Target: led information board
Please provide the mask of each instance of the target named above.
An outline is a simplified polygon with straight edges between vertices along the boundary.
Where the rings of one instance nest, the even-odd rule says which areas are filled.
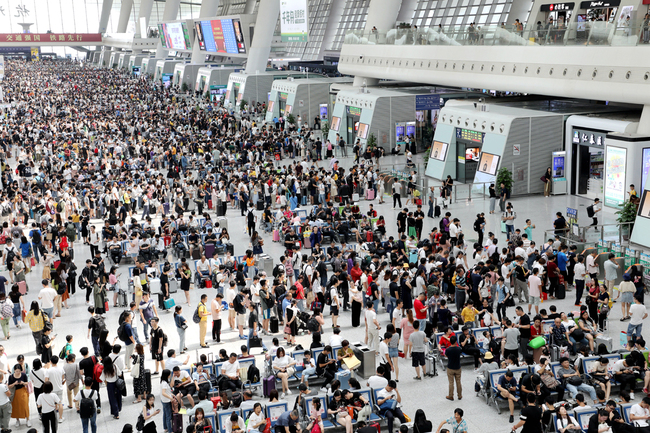
[[[466,129],[456,128],[456,138],[459,139],[480,143],[483,143],[484,136],[485,134],[481,132]]]
[[[200,49],[208,52],[234,54],[246,54],[246,48],[242,30],[240,19],[221,19],[219,20],[204,20],[196,22],[195,27],[200,34],[198,34]]]

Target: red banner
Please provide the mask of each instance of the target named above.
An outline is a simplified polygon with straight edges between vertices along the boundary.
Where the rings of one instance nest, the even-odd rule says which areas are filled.
[[[0,43],[40,43],[44,44],[57,42],[55,43],[83,43],[102,42],[102,37],[100,33],[44,33],[0,33]]]

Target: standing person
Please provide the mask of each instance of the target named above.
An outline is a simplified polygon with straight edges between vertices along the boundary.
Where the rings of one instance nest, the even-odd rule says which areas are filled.
[[[607,289],[610,298],[611,298],[613,289],[615,284],[615,280],[617,279],[618,275],[618,270],[620,266],[616,261],[616,257],[614,253],[609,253],[608,260],[604,262],[605,279],[604,283]]]
[[[476,233],[477,231],[478,240],[478,244],[482,246],[483,244],[484,232],[486,221],[484,215],[484,213],[479,213],[474,223],[473,228]]]
[[[122,392],[117,388],[116,383],[122,374],[121,368],[116,364],[114,364],[110,356],[103,358],[102,363],[104,367],[100,377],[100,380],[106,383],[107,392],[112,415],[114,419],[119,419],[119,415],[122,408]]]
[[[599,266],[596,260],[598,254],[597,249],[594,248],[591,252],[586,258],[586,271],[594,283],[597,288],[599,284],[597,279],[599,271]]]
[[[77,393],[74,399],[79,408],[79,414],[82,425],[83,433],[88,433],[88,424],[90,424],[91,430],[92,433],[97,433],[96,418],[97,414],[95,406],[95,399],[97,398],[96,391],[92,389],[93,381],[92,377],[86,377],[84,380],[84,388]]]
[[[445,420],[441,422],[435,433],[440,433],[443,425],[448,424],[451,426],[453,433],[467,433],[467,422],[463,419],[464,411],[460,408],[456,408],[454,411],[454,416]]]
[[[61,416],[59,422],[61,422],[65,419],[62,416],[63,411],[61,401],[57,394],[52,393],[53,387],[52,383],[47,381],[42,385],[43,393],[39,395],[36,401],[37,406],[41,409],[41,419],[43,423],[43,429],[44,433],[56,433],[58,428],[58,424],[56,420],[56,412],[58,411]]]
[[[374,305],[372,301],[368,301],[366,304],[367,309],[366,310],[365,317],[367,344],[370,349],[377,351],[378,347],[379,339],[379,331],[381,327],[377,319],[377,315],[374,309]]]
[[[172,399],[175,399],[170,383],[171,377],[171,371],[167,369],[163,369],[160,379],[161,391],[161,395],[160,399],[163,407],[163,427],[165,431],[170,432],[172,431]]]
[[[176,304],[174,314],[174,319],[178,335],[179,335],[179,353],[184,354],[187,349],[185,346],[185,332],[188,326],[187,321],[182,315],[182,306]]]
[[[428,341],[424,332],[420,328],[420,322],[418,321],[413,322],[414,332],[410,335],[409,339],[412,345],[412,366],[415,368],[416,374],[415,380],[422,380],[422,376],[426,376],[425,345]],[[422,368],[422,375],[420,375],[420,365]]]
[[[496,191],[494,182],[489,187],[489,196],[490,200],[489,211],[490,215],[495,213],[495,209],[497,197]]]
[[[528,304],[528,314],[530,314],[534,304],[535,308],[536,314],[539,314],[539,306],[541,302],[541,298],[542,284],[541,280],[538,275],[539,273],[539,268],[533,268],[532,273],[528,278],[527,282],[530,302]]]
[[[81,380],[81,374],[79,366],[76,360],[76,355],[72,353],[65,358],[65,363],[63,366],[65,382],[64,382],[67,393],[68,408],[72,410],[74,397],[77,393],[79,389],[79,384]],[[79,411],[79,404],[75,402],[76,410]]]
[[[212,328],[212,339],[218,343],[222,342],[221,341],[221,315],[223,308],[222,302],[223,300],[223,296],[221,293],[217,293],[214,300],[211,303],[211,312],[213,325]]]
[[[551,188],[551,182],[552,176],[551,167],[548,167],[543,177],[545,183],[544,190],[544,197],[548,197],[550,196]]]
[[[159,322],[159,317],[153,317],[150,322],[152,328],[151,330],[150,349],[152,354],[152,358],[155,362],[155,370],[151,375],[155,375],[159,374],[159,367],[160,365],[164,371],[165,367],[165,364],[162,351],[163,351],[164,333],[160,327],[158,326]]]
[[[13,374],[8,379],[7,383],[10,390],[13,390],[13,397],[11,413],[11,418],[16,419],[16,427],[20,427],[20,419],[25,419],[27,427],[31,427],[29,405],[29,393],[27,389],[28,378],[21,365],[17,363],[13,368]]]
[[[581,301],[585,286],[586,268],[584,262],[584,257],[580,254],[576,259],[577,262],[574,267],[574,276],[576,291],[576,299],[574,305],[578,307],[581,306]]]
[[[8,428],[11,417],[12,409],[12,403],[10,399],[11,393],[4,379],[5,379],[4,374],[0,372],[0,423],[1,433],[11,433],[11,429]],[[47,428],[49,432],[49,424],[43,427]]]
[[[399,205],[398,209],[402,207],[401,200],[401,194],[402,186],[399,180],[397,179],[396,178],[392,185],[393,201],[393,209],[397,209],[396,208],[397,203]]]
[[[522,433],[542,433],[542,426],[541,422],[542,416],[542,409],[536,405],[537,396],[533,393],[527,394],[527,406],[522,409],[520,415],[520,421],[511,428],[513,433],[520,427],[522,427]]]
[[[619,287],[622,316],[620,321],[625,321],[630,319],[630,311],[631,305],[634,301],[634,295],[636,291],[636,287],[632,281],[632,276],[628,273],[623,273],[623,282],[620,283]],[[628,341],[631,335],[628,332]],[[1,300],[1,294],[0,297]]]
[[[506,210],[502,214],[502,220],[505,224],[506,228],[507,239],[510,240],[512,233],[513,235],[515,230],[514,221],[516,218],[516,212],[513,211],[511,205],[507,205]]]
[[[197,308],[200,320],[199,324],[199,328],[200,346],[204,348],[210,347],[205,343],[205,339],[207,332],[207,326],[208,316],[211,314],[208,310],[206,305],[207,301],[207,294],[201,294],[200,302]]]
[[[250,351],[251,347],[251,338],[258,337],[258,329],[260,325],[256,308],[255,304],[251,302],[248,306],[249,310],[249,314],[248,321],[249,332],[247,340],[247,350]],[[262,343],[263,350],[266,354],[267,349],[263,342]],[[296,312],[293,308],[292,313],[295,317]],[[291,336],[290,338],[289,345],[291,345]],[[288,327],[292,325],[287,323]],[[292,320],[296,318],[292,316]],[[294,303],[295,306],[295,301],[291,301]],[[262,340],[260,336],[260,342]],[[289,310],[289,308],[286,309]]]
[[[500,209],[502,213],[506,211],[506,202],[508,194],[508,190],[503,182],[502,184],[501,182],[500,186],[499,203]]]
[[[640,297],[635,294],[634,297],[634,304],[630,307],[629,311],[630,317],[630,323],[628,324],[627,335],[628,340],[633,344],[637,341],[641,340],[643,322],[648,316],[646,308],[643,304]]]
[[[434,209],[436,205],[435,188],[436,187],[431,186],[430,189],[428,196],[428,203],[429,207],[428,211],[427,216],[431,218],[434,218]]]
[[[445,355],[448,359],[447,369],[447,373],[449,389],[446,399],[452,401],[454,400],[454,381],[457,389],[458,400],[462,399],[461,367],[460,360],[462,349],[457,344],[457,337],[453,335],[449,338],[450,346],[445,351]]]
[[[597,226],[598,224],[598,215],[597,215],[602,209],[599,198],[595,198],[593,204],[591,205],[592,213],[591,218],[592,216],[592,222],[591,226]]]

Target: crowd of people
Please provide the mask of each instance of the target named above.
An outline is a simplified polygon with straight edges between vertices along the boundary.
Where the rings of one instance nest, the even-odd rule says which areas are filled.
[[[328,418],[345,427],[347,433],[368,427],[369,403],[358,390],[367,386],[378,391],[376,404],[390,431],[408,429],[397,385],[411,367],[414,381],[435,381],[437,356],[447,357],[448,400],[462,399],[461,356],[472,357],[476,374],[525,363],[536,368],[522,386],[507,375],[498,388],[509,402],[512,424],[515,403],[547,374],[548,360],[533,360],[527,343],[543,333],[542,320],[556,319],[551,331],[553,345],[565,348],[559,386],[577,400],[586,392],[595,403],[609,398],[610,386],[573,385],[566,379],[575,374],[573,357],[604,353],[596,344],[606,326],[618,264],[605,262],[605,283],[599,284],[595,255],[580,256],[576,248],[552,239],[538,248],[532,240],[532,221],[519,230],[513,204],[500,199],[508,239],[501,249],[495,233],[485,233],[485,214],[478,214],[473,226],[479,241],[469,246],[460,220],[448,210],[427,234],[424,221],[438,216],[437,202],[450,205],[452,178],[421,196],[414,170],[405,184],[378,169],[379,158],[360,158],[357,149],[351,169],[342,168],[329,142],[306,126],[285,130],[230,113],[225,108],[119,72],[62,61],[8,62],[3,87],[6,103],[0,132],[2,255],[7,277],[0,276],[0,322],[6,341],[28,324],[34,343],[34,352],[7,355],[0,346],[0,426],[3,433],[11,432],[9,420],[31,427],[30,404],[36,404],[44,433],[54,432],[67,417],[65,407],[78,412],[84,433],[95,432],[102,403],[126,429],[156,433],[158,420],[165,432],[178,433],[185,412],[188,432],[206,431],[210,412],[238,407],[254,410],[247,422],[235,414],[226,421],[225,431],[266,432],[262,398],[249,390],[242,393],[242,363],[255,347],[264,350],[257,377],[275,374],[279,389],[264,394],[270,403],[297,393],[296,409],[311,392],[309,382],[320,382],[320,392],[332,398],[311,398],[306,415],[292,407],[277,419],[276,433],[296,432],[298,427],[321,433]],[[640,270],[631,266],[619,288],[624,320],[630,320],[629,350],[643,350],[642,321],[646,316]],[[377,373],[362,385],[355,374],[344,384],[335,375],[354,355],[344,329],[362,328],[366,345],[377,352]],[[539,309],[542,298],[561,298],[575,284],[578,322],[553,307]],[[60,332],[59,318],[70,314],[87,318],[87,345],[76,343],[73,333]],[[547,400],[528,396],[517,425],[530,432]],[[388,193],[399,210],[395,227],[373,208]],[[294,381],[296,362],[288,353],[311,335],[300,381]],[[213,348],[194,359],[187,353],[186,332],[198,331],[200,348]],[[488,331],[480,345],[471,331],[473,327],[502,325],[503,337],[496,340]],[[143,406],[139,419],[121,420],[123,397]],[[455,433],[468,431],[462,408],[458,408],[446,422]],[[621,364],[620,373],[649,380],[647,366]],[[264,266],[266,242],[283,251],[271,271]],[[242,340],[240,354],[220,348],[225,332]],[[240,217],[249,243],[242,245],[228,229]],[[433,430],[422,409],[412,422],[419,433]],[[204,368],[222,361],[218,384]],[[211,288],[193,305],[190,290]],[[171,349],[168,334],[178,333],[178,348]],[[182,306],[172,295],[179,289],[185,294]],[[635,383],[626,376],[622,381],[634,389]],[[28,281],[40,281],[40,287],[28,287]],[[71,300],[77,294],[86,305]],[[402,209],[401,194],[409,196]],[[422,198],[430,208],[424,215]],[[40,277],[28,275],[42,268]],[[218,402],[210,397],[218,389]]]

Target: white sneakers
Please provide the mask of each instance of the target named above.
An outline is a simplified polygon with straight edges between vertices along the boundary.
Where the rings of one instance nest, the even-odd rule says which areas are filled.
[[[32,427],[32,425],[29,419],[27,419],[26,424],[27,427]]]
[[[283,391],[280,396],[281,399],[284,399],[286,395]]]
[[[289,388],[286,393],[288,395],[292,395],[292,392]]]
[[[634,392],[630,392],[630,399],[633,400],[635,399]]]
[[[325,393],[327,393],[328,389],[326,387],[322,387],[320,390],[320,392]]]
[[[62,422],[66,419],[62,417],[63,418],[59,418],[59,423],[64,423]]]

